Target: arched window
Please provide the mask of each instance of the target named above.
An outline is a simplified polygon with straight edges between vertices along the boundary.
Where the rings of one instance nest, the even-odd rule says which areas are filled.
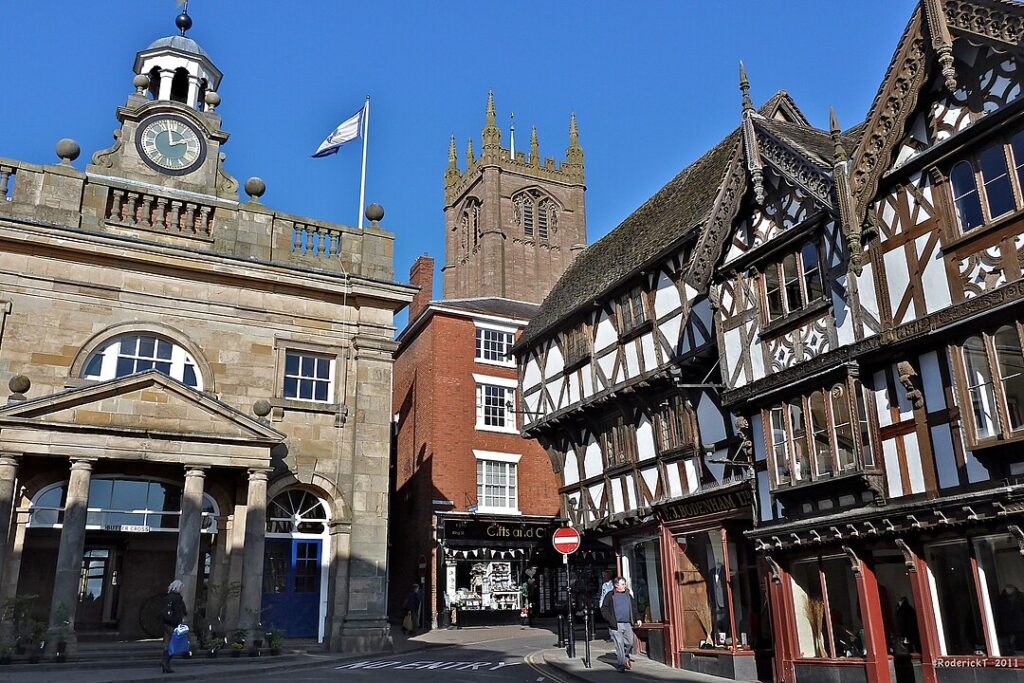
[[[534,204],[532,199],[528,197],[524,197],[521,206],[521,210],[522,224],[524,235],[529,236],[533,236],[534,232]]]
[[[171,93],[170,98],[172,101],[184,103],[187,102],[189,86],[189,74],[185,68],[181,67],[175,69],[171,85]]]
[[[161,69],[155,65],[150,71],[148,75],[150,80],[149,93],[151,99],[157,99],[159,95],[161,76]]]
[[[314,494],[306,490],[294,489],[279,494],[271,502],[267,511],[267,532],[289,534],[293,533],[312,534],[321,534],[325,532],[328,519],[328,511],[324,503]]]
[[[105,343],[95,350],[86,362],[81,375],[84,379],[106,380],[154,369],[193,388],[201,391],[204,387],[203,378],[197,367],[196,361],[184,348],[165,338],[149,335],[126,334],[115,338]]]
[[[480,203],[476,198],[471,198],[467,200],[462,216],[461,223],[463,234],[462,238],[466,251],[472,250],[479,244],[480,236]]]
[[[141,532],[150,531],[178,531],[181,509],[182,485],[152,480],[95,477],[90,480],[86,529]],[[66,496],[67,482],[59,482],[43,489],[34,496],[29,507],[29,528],[54,528],[62,526]],[[201,532],[216,533],[219,510],[214,500],[207,494],[203,495]]]
[[[204,78],[199,81],[198,97],[195,106],[196,110],[202,111],[205,105],[205,97],[208,90],[208,81]]]

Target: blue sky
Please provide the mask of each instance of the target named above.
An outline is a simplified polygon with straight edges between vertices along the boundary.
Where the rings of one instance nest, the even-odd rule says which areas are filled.
[[[914,4],[911,0],[829,0],[612,2],[607,0],[544,2],[301,0],[193,0],[189,10],[196,24],[188,34],[208,51],[225,76],[221,86],[223,126],[229,133],[226,167],[241,182],[256,174],[268,183],[264,202],[281,210],[354,225],[357,214],[359,146],[351,142],[337,156],[311,160],[310,154],[330,130],[372,96],[366,199],[385,206],[384,226],[396,234],[396,278],[406,282],[411,261],[426,251],[443,263],[443,177],[450,133],[456,133],[460,161],[470,135],[478,152],[487,90],[494,89],[503,141],[507,145],[509,111],[516,112],[518,147],[526,146],[530,125],[538,126],[541,156],[564,157],[570,110],[577,112],[586,165],[589,240],[597,240],[739,122],[738,59],[746,61],[755,104],[786,88],[815,125],[827,127],[829,105],[834,105],[844,128],[863,120]],[[133,55],[154,39],[174,33],[174,0],[33,1],[5,3],[0,32],[5,58],[0,156],[40,163],[55,162],[54,143],[63,136],[78,139],[84,152],[75,165],[82,169],[94,151],[110,145],[116,110],[131,91]]]

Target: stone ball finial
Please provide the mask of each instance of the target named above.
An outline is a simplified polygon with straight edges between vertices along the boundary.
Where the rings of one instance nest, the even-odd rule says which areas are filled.
[[[57,142],[55,150],[59,158],[61,158],[63,163],[69,163],[79,157],[80,153],[80,146],[75,140],[68,138],[63,138]]]
[[[215,91],[211,90],[207,91],[204,97],[205,102],[213,111],[221,102],[221,96]]]
[[[266,190],[266,185],[262,178],[256,177],[251,177],[245,181],[244,189],[251,198],[254,201],[258,202]]]
[[[132,82],[136,89],[138,94],[144,94],[146,90],[150,85],[151,82],[149,76],[145,74],[139,74],[134,77]]]
[[[17,374],[10,379],[8,385],[12,394],[22,396],[30,390],[31,386],[31,381],[25,374]]]
[[[384,209],[379,203],[372,203],[366,207],[365,213],[365,217],[373,223],[375,224],[384,218]]]
[[[175,24],[183,36],[193,25],[193,19],[184,11],[175,18]]]
[[[265,399],[258,399],[253,405],[252,410],[255,415],[261,418],[266,417],[271,411],[271,404]]]

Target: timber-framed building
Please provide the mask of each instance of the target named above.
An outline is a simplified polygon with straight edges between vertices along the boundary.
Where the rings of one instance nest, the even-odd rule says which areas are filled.
[[[1024,4],[1002,0],[924,0],[915,8],[865,121],[843,132],[832,115],[829,130],[813,128],[785,95],[772,98],[786,107],[754,109],[741,65],[741,126],[574,262],[517,346],[524,403],[532,412],[524,431],[542,440],[562,478],[563,505],[575,525],[617,539],[622,569],[652,606],[656,582],[661,614],[648,614],[647,651],[680,666],[747,678],[746,671],[779,681],[889,681],[1022,680],[1024,650],[1024,475],[1022,247],[1024,241],[1024,101],[1022,97]],[[623,264],[610,277],[594,280],[603,260]],[[693,545],[707,531],[720,542],[712,551]],[[677,421],[687,439],[678,456],[672,441]],[[712,162],[710,188],[697,181]],[[719,410],[721,430],[705,427]],[[704,347],[689,331],[700,323]]]

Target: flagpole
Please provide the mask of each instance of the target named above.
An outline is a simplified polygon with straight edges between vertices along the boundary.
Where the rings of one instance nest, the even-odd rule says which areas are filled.
[[[358,214],[358,228],[363,229],[365,193],[366,163],[368,131],[370,96],[367,94],[364,106],[363,119],[362,152],[361,175]]]

